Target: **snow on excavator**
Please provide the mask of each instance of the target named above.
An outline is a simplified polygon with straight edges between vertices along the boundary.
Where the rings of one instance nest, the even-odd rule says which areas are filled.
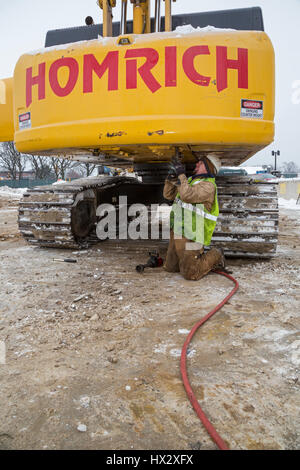
[[[91,17],[86,17],[86,26],[51,31],[47,33],[45,48],[21,56],[15,67],[14,77],[0,81],[0,141],[13,140],[19,152],[40,155],[50,155],[119,168],[133,167],[140,178],[109,176],[82,179],[59,185],[38,187],[27,191],[21,201],[19,211],[19,229],[31,244],[48,247],[77,248],[95,241],[96,208],[102,203],[118,205],[118,196],[126,194],[129,204],[142,203],[147,205],[164,202],[162,190],[169,163],[174,155],[180,153],[188,173],[192,170],[196,159],[211,152],[217,153],[225,166],[237,166],[271,143],[274,137],[274,51],[270,40],[264,30],[261,8],[251,8],[179,15],[172,15],[172,0],[165,0],[165,17],[161,15],[162,0],[130,0],[133,10],[133,20],[127,20],[128,0],[98,0],[103,13],[103,24],[97,26]],[[212,243],[222,247],[227,255],[270,257],[276,252],[278,233],[278,207],[276,186],[269,183],[254,184],[247,176],[225,176],[217,177],[220,213]],[[113,22],[113,10],[121,6],[121,22]],[[151,6],[155,6],[155,15],[151,19]]]

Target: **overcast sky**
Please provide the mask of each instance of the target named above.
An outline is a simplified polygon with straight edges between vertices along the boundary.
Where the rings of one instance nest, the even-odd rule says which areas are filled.
[[[273,43],[276,55],[276,134],[274,143],[251,159],[246,163],[252,165],[273,163],[272,150],[280,149],[281,153],[279,164],[285,161],[295,161],[300,167],[300,0],[211,0],[207,2],[199,0],[177,0],[173,5],[174,14],[202,11],[261,6],[263,10],[265,29]],[[0,73],[0,78],[6,78],[13,75],[14,67],[20,55],[26,52],[43,47],[46,33],[50,29],[73,26],[83,25],[86,16],[91,15],[96,23],[101,22],[101,11],[94,0],[0,0],[0,46],[1,50]],[[116,8],[115,20],[119,20],[119,13]]]

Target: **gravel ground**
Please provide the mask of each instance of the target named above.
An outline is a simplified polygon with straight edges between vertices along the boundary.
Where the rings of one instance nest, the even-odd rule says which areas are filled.
[[[135,273],[135,266],[147,260],[149,248],[159,247],[161,254],[165,255],[166,245],[162,243],[101,243],[89,250],[80,252],[40,249],[28,246],[17,232],[17,198],[0,195],[0,341],[5,343],[7,363],[0,365],[0,400],[0,449],[212,449],[216,448],[191,407],[181,381],[179,366],[181,348],[188,332],[196,322],[225,297],[233,286],[229,280],[212,273],[197,283],[186,281],[178,274],[168,274],[161,269],[149,270],[142,275]],[[299,449],[299,406],[300,402],[299,385],[300,343],[299,331],[300,279],[300,211],[282,209],[280,221],[280,238],[277,257],[269,261],[228,260],[228,266],[240,284],[240,289],[230,302],[197,332],[189,350],[188,369],[190,380],[201,405],[230,449]],[[76,264],[53,262],[56,258],[71,257],[78,259]]]

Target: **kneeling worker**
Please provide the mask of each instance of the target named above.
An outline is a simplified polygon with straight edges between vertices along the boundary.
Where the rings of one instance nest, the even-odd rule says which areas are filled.
[[[193,176],[186,178],[184,166],[179,161],[173,164],[173,173],[166,179],[164,189],[164,198],[174,201],[171,213],[170,228],[170,240],[164,268],[167,272],[181,272],[184,278],[190,280],[199,280],[214,268],[225,267],[224,258],[222,250],[215,248],[210,249],[207,253],[204,253],[204,245],[209,247],[219,212],[215,177],[221,166],[220,158],[213,154],[209,154],[197,162]]]

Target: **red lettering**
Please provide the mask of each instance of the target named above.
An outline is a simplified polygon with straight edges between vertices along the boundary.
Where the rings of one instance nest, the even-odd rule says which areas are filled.
[[[45,99],[45,74],[46,66],[45,62],[38,65],[38,75],[34,77],[32,75],[32,67],[26,69],[26,107],[29,107],[32,102],[32,88],[34,85],[38,85],[38,99],[40,100]]]
[[[126,88],[129,89],[136,89],[137,87],[137,60],[135,59],[136,60],[131,60],[126,62]]]
[[[55,61],[51,66],[49,72],[49,79],[50,85],[53,91],[56,95],[60,97],[64,97],[70,94],[73,90],[77,82],[78,77],[79,73],[79,67],[78,62],[73,58],[69,57],[67,58],[62,58]],[[68,67],[69,71],[69,75],[68,80],[65,86],[62,88],[58,81],[58,70],[62,67]]]
[[[83,84],[83,93],[89,93],[93,92],[93,71],[101,79],[104,73],[108,70],[108,90],[118,90],[118,78],[119,56],[119,51],[110,51],[106,56],[102,63],[100,65],[99,63],[93,54],[84,55]]]
[[[149,89],[153,94],[160,89],[161,85],[153,74],[152,70],[159,62],[159,52],[152,48],[130,48],[125,52],[126,66],[126,89],[137,89],[138,83],[138,74]],[[83,93],[94,93],[94,73],[100,80],[107,71],[108,77],[108,91],[119,90],[119,51],[109,51],[102,62],[98,62],[94,54],[84,54],[83,59]],[[216,53],[217,71],[216,76],[218,93],[228,87],[228,69],[238,70],[238,88],[248,89],[248,49],[238,48],[238,58],[234,60],[227,57],[229,47],[223,46],[216,46]],[[51,64],[49,71],[49,82],[52,90],[58,97],[64,97],[70,94],[76,85],[79,75],[79,62],[73,57],[62,57]],[[209,86],[212,77],[202,75],[195,69],[195,57],[205,55],[210,55],[209,45],[197,45],[189,48],[183,53],[182,64],[185,73],[189,80],[199,86]],[[33,67],[26,68],[26,107],[30,106],[32,102],[33,87],[37,85],[38,100],[45,99],[46,63],[44,62],[38,65],[38,74],[33,76]],[[165,72],[165,87],[177,87],[178,83],[177,56],[177,46],[166,46],[164,56],[165,62],[164,66]],[[67,67],[67,82],[63,87],[59,82],[59,72],[62,67]],[[144,58],[143,65],[138,66],[138,58]],[[257,106],[255,102],[246,106]]]
[[[165,86],[168,87],[176,87],[177,85],[177,47],[175,46],[167,46],[165,49]]]
[[[206,44],[201,46],[193,46],[186,50],[183,56],[183,68],[188,78],[193,82],[200,86],[209,86],[211,77],[203,76],[197,72],[194,66],[194,60],[196,56],[201,55],[210,55],[209,47]]]
[[[238,69],[238,88],[243,88],[248,89],[248,50],[243,48],[238,48],[238,60],[232,60],[227,58],[227,47],[223,46],[217,46],[217,88],[219,92],[227,88],[228,86],[228,69]]]
[[[159,53],[155,49],[151,48],[141,48],[137,49],[131,49],[126,51],[125,58],[134,58],[134,60],[126,61],[126,85],[127,89],[137,89],[137,71],[138,71],[142,79],[153,94],[155,92],[162,87],[155,78],[151,72],[152,68],[158,63],[159,57]],[[140,57],[146,57],[146,61],[141,67],[137,68],[137,62],[136,58]]]

